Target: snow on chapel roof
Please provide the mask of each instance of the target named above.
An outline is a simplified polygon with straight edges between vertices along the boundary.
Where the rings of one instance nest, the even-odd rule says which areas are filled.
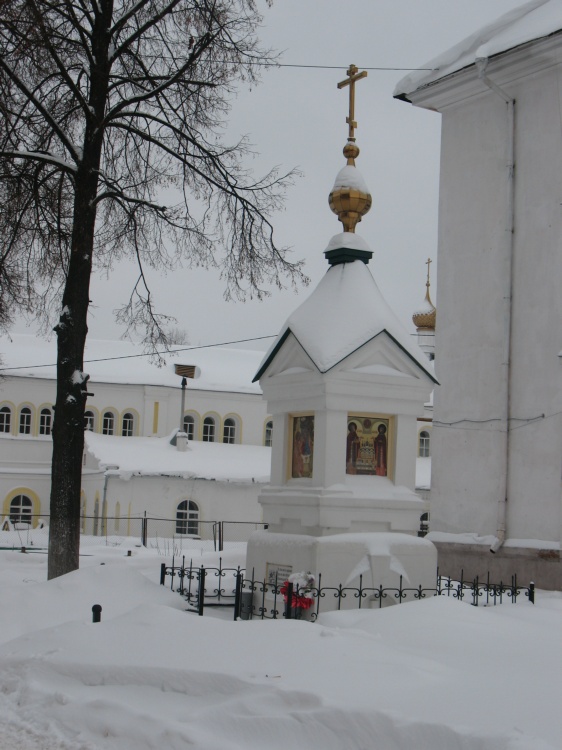
[[[359,348],[385,331],[400,347],[433,381],[437,382],[428,358],[413,340],[385,300],[366,264],[360,260],[331,266],[316,288],[286,321],[273,345],[266,354],[255,379],[259,379],[265,371],[289,334],[294,335],[320,372],[326,372]]]
[[[474,33],[445,52],[437,56],[421,67],[432,69],[414,71],[400,80],[394,91],[394,97],[409,100],[409,95],[426,86],[474,64],[476,60],[490,58],[526,43],[548,36],[562,30],[562,0],[533,0],[511,11]]]

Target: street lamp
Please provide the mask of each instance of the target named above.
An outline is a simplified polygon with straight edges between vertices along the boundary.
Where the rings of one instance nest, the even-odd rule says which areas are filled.
[[[192,365],[185,365],[175,364],[175,375],[182,376],[181,387],[182,391],[181,396],[181,406],[179,426],[179,431],[184,433],[184,422],[185,402],[187,382],[187,378],[194,379],[196,376],[196,366]]]

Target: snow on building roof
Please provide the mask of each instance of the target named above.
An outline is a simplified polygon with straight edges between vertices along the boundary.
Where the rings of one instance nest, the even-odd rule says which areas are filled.
[[[270,482],[271,448],[266,447],[190,441],[187,452],[180,451],[174,446],[170,444],[171,436],[163,438],[149,437],[122,437],[102,435],[87,431],[85,435],[87,449],[99,462],[101,466],[119,466],[118,470],[112,470],[111,473],[127,479],[133,476],[173,476],[188,479],[202,479],[237,483]]]
[[[531,0],[520,7],[512,10],[468,37],[445,52],[437,56],[421,67],[429,70],[420,70],[412,72],[400,80],[394,91],[394,97],[409,100],[409,95],[424,87],[473,64],[479,59],[486,59],[505,52],[526,43],[549,36],[562,30],[562,0]]]
[[[190,348],[186,346],[176,347],[180,352],[163,355],[167,363],[160,368],[148,356],[144,356],[142,346],[131,342],[87,339],[84,368],[89,375],[92,383],[136,384],[175,387],[180,386],[181,378],[174,372],[174,364],[196,365],[198,369],[195,379],[189,381],[188,389],[261,394],[258,383],[252,383],[253,376],[263,356],[263,352],[244,350],[226,347]],[[0,355],[3,361],[4,374],[20,377],[56,379],[56,340],[46,341],[29,334],[14,334],[9,337],[0,337]]]
[[[320,372],[326,372],[363,345],[385,331],[422,370],[436,383],[434,371],[427,357],[408,333],[383,297],[366,264],[360,260],[332,265],[309,297],[288,318],[275,341],[266,354],[254,379],[260,378],[290,333],[294,335]]]

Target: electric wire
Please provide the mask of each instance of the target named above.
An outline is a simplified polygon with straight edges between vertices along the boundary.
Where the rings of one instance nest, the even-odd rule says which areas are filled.
[[[208,344],[193,346],[188,346],[161,351],[147,352],[129,355],[120,355],[112,357],[97,358],[84,360],[84,364],[109,361],[169,355],[175,354],[180,352],[220,347],[275,338],[276,334],[265,336]],[[37,369],[47,367],[56,367],[56,363],[48,363],[16,366],[10,367],[0,367],[0,373],[16,370],[22,370]]]

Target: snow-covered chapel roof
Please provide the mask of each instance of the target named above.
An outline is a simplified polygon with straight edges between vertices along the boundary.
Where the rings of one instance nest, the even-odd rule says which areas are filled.
[[[261,377],[287,338],[291,334],[296,338],[321,373],[326,372],[369,341],[386,332],[415,363],[436,383],[433,368],[427,357],[408,333],[383,297],[366,263],[358,260],[331,266],[316,288],[309,296],[287,319],[274,343],[266,354],[254,380]]]
[[[546,37],[562,30],[562,0],[532,0],[510,11],[420,67],[431,70],[420,70],[412,72],[400,80],[394,91],[394,97],[409,100],[409,95],[422,88],[474,64],[479,59],[487,59],[532,41]]]

